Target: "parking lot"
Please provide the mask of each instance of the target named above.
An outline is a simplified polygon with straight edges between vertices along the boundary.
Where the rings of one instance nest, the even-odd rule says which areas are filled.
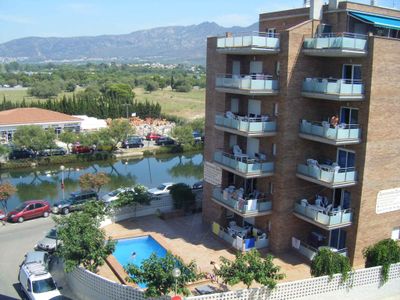
[[[54,226],[54,221],[50,218],[41,218],[33,220],[27,221],[23,223],[0,225],[0,241],[1,245],[0,266],[0,300],[13,299],[23,299],[24,296],[20,290],[18,279],[19,266],[23,260],[26,252],[33,250],[35,244],[44,237],[48,230]],[[67,298],[64,299],[78,299],[71,292],[65,282],[61,271],[61,266],[55,259],[50,268],[54,278],[62,294]]]

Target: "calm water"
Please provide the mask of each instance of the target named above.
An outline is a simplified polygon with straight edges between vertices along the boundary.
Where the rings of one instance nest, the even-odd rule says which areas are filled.
[[[161,245],[150,236],[141,237],[129,239],[122,239],[117,241],[115,252],[114,250],[113,254],[117,260],[122,266],[126,266],[128,263],[133,264],[139,267],[141,266],[143,260],[148,259],[153,252],[159,257],[165,257],[167,252]],[[142,288],[145,288],[147,284],[141,283],[138,285]]]
[[[65,198],[71,192],[79,190],[79,178],[82,174],[91,173],[104,172],[109,175],[111,179],[110,183],[102,188],[100,192],[100,196],[114,189],[121,187],[131,186],[135,184],[142,184],[150,188],[155,187],[163,182],[183,182],[191,185],[203,177],[203,154],[193,154],[191,155],[164,155],[159,157],[155,157],[136,159],[124,159],[113,161],[106,161],[91,163],[84,163],[69,165],[65,165],[64,175],[65,189]],[[3,182],[8,181],[17,187],[18,191],[8,202],[8,210],[12,209],[22,202],[27,200],[38,199],[45,199],[51,203],[62,198],[61,181],[62,175],[59,166],[52,167],[9,170],[0,173],[0,178]]]

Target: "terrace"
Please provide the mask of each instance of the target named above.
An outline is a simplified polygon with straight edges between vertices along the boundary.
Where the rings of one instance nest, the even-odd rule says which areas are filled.
[[[237,94],[246,95],[261,95],[259,96],[278,95],[278,80],[274,79],[272,75],[256,74],[237,75],[227,74],[219,74],[216,78],[216,90],[220,92]]]
[[[364,86],[361,80],[342,79],[326,78],[306,78],[303,82],[302,90],[302,94],[304,97],[320,99],[338,101],[359,101],[364,99]]]
[[[217,42],[217,52],[224,54],[249,55],[262,55],[275,54],[280,52],[279,44],[279,34],[254,32],[252,33],[244,33],[232,35],[233,34],[228,34],[224,37],[218,37]]]

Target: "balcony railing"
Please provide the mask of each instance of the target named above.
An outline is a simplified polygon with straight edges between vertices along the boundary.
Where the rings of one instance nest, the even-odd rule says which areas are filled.
[[[244,54],[244,55],[253,54],[264,54],[279,53],[279,34],[261,33],[253,32],[255,33],[244,33],[223,37],[219,37],[217,40],[217,51],[221,53]]]
[[[268,116],[254,117],[241,116],[228,112],[224,114],[216,114],[215,119],[215,124],[220,127],[231,129],[238,132],[237,134],[244,133],[241,135],[257,136],[274,135],[276,132],[276,121],[272,120]]]
[[[358,124],[339,124],[333,128],[329,122],[312,122],[305,120],[301,120],[300,125],[300,132],[302,137],[305,138],[330,144],[339,145],[352,144],[359,143],[361,135],[361,130]]]
[[[367,36],[358,34],[350,33],[329,33],[325,34],[320,34],[313,37],[308,37],[304,38],[303,47],[305,53],[310,55],[323,56],[332,56],[330,57],[339,56],[351,57],[356,56],[362,56],[366,55],[367,51]]]
[[[303,82],[302,92],[304,96],[308,97],[325,99],[336,100],[359,100],[363,99],[364,95],[364,86],[361,80],[342,79],[326,78],[306,78]]]
[[[347,248],[339,249],[323,246],[319,247],[318,249],[313,247],[302,241],[299,241],[301,242],[297,245],[293,245],[292,243],[293,248],[294,248],[301,254],[306,257],[310,260],[312,260],[317,253],[319,248],[320,249],[323,248],[327,248],[334,252],[340,253],[341,255],[346,256],[347,256]]]
[[[223,92],[229,92],[241,94],[261,94],[259,95],[278,94],[278,81],[269,75],[258,74],[252,75],[239,75],[223,74],[219,74],[216,78],[216,85],[217,89],[222,89]]]
[[[217,223],[213,221],[212,228],[212,232],[219,237],[227,242],[231,246],[240,251],[248,251],[252,249],[259,249],[263,248],[268,247],[269,243],[267,234],[255,228],[251,232],[251,228],[247,227],[240,227],[234,224],[230,225],[226,228],[222,227]]]
[[[306,164],[308,165],[302,164],[297,165],[297,176],[305,180],[309,181],[326,186],[331,188],[335,188],[349,186],[356,184],[357,174],[354,167],[348,168],[342,168],[339,166],[335,166],[324,164],[312,163]]]
[[[272,202],[265,198],[260,198],[248,197],[236,191],[232,192],[228,189],[223,189],[220,187],[214,187],[212,196],[214,200],[222,204],[226,207],[231,210],[247,217],[250,216],[262,215],[266,214],[270,212],[272,208]]]
[[[320,206],[311,204],[301,203],[295,203],[294,212],[299,215],[305,218],[301,218],[303,219],[317,225],[318,226],[328,230],[339,228],[351,225],[353,212],[349,209],[341,210],[332,209],[328,206],[327,208]]]
[[[273,175],[274,167],[274,163],[265,160],[254,158],[250,158],[245,154],[235,155],[221,151],[217,151],[214,155],[214,161],[221,165],[224,169],[224,167],[228,170],[238,174],[247,178],[256,177],[262,177],[269,176]]]

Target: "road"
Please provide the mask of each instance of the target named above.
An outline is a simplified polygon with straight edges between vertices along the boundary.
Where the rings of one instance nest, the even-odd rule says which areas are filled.
[[[20,224],[12,224],[8,223],[4,226],[0,224],[0,241],[1,245],[0,264],[0,299],[3,300],[22,299],[23,295],[20,290],[18,280],[18,274],[19,266],[23,260],[26,252],[33,250],[35,244],[44,237],[48,230],[54,226],[54,221],[50,218],[41,218],[24,222]],[[55,264],[50,267],[56,282],[61,291],[67,298],[76,299],[71,292],[65,283],[60,271],[60,265]]]

